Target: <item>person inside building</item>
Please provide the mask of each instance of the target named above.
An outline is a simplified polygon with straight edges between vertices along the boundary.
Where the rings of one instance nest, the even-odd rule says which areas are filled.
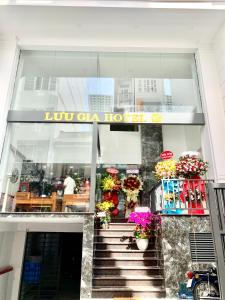
[[[64,182],[64,195],[70,194],[74,194],[74,190],[76,186],[75,180],[68,174],[67,174],[65,179]]]

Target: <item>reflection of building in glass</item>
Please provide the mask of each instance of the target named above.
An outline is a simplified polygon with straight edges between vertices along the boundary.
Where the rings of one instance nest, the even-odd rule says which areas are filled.
[[[117,111],[121,111],[121,110],[129,112],[134,111],[134,79],[116,79],[115,82],[115,106],[114,110]]]
[[[136,78],[135,81],[135,95],[136,111],[158,111],[162,102],[164,98],[163,89],[163,81],[162,79],[142,78]]]
[[[166,79],[142,78],[136,78],[132,79],[120,79],[116,80],[115,89],[115,111],[117,110],[121,111],[121,110],[130,112],[133,111],[146,111],[144,112],[153,111],[157,111],[162,110],[162,105],[166,103],[166,106],[172,106],[172,97],[171,93],[170,80]]]
[[[97,94],[93,95],[89,95],[88,99],[89,103],[89,109],[90,111],[103,112],[112,112],[113,106],[113,96],[107,95],[100,95]]]

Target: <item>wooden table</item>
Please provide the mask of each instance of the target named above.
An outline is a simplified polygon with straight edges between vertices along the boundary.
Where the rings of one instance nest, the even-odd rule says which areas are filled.
[[[89,197],[90,197],[89,193],[84,193],[82,194],[68,194],[63,196],[62,209],[62,211],[65,211],[66,207],[69,206],[85,206],[85,211],[89,205]]]
[[[51,212],[55,212],[56,208],[56,193],[54,192],[53,191],[52,196],[48,197],[31,197],[31,193],[27,192],[17,192],[15,196],[15,202],[16,208],[20,206],[27,206],[28,208],[37,207],[50,207],[51,211]]]

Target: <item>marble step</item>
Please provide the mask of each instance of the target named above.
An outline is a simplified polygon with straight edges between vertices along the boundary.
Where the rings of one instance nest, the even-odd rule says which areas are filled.
[[[163,277],[159,275],[149,276],[121,276],[104,276],[98,275],[100,276],[94,276],[93,279],[93,286],[122,286],[126,287],[141,286],[164,286],[164,279]]]
[[[114,258],[127,257],[125,258],[134,257],[150,257],[155,258],[153,257],[160,258],[161,256],[161,252],[158,250],[147,250],[143,251],[139,250],[132,250],[124,249],[126,250],[111,249],[113,250],[97,249],[99,250],[95,250],[95,257],[109,257]]]
[[[114,228],[112,229],[95,229],[95,236],[122,236],[120,237],[125,236],[133,236],[133,229],[125,228],[123,229]]]
[[[154,258],[148,258],[144,257],[140,258],[131,258],[133,257],[128,258],[122,257],[123,258],[116,257],[118,258],[104,258],[100,257],[100,258],[95,257],[94,262],[95,266],[117,266],[122,268],[126,268],[126,266],[160,266],[162,260]]]
[[[166,297],[165,296],[165,291],[163,288],[157,287],[153,287],[141,286],[135,287],[94,287],[92,290],[92,298],[104,298],[125,297],[138,297],[151,299],[151,297],[160,298]]]
[[[119,235],[115,236],[117,235],[112,236],[110,235],[106,235],[104,236],[95,236],[94,239],[95,242],[101,242],[108,243],[113,242],[117,243],[122,242],[120,243],[128,242],[133,243],[131,242],[135,243],[135,239],[131,236],[127,236],[125,238],[125,236],[123,237]]]
[[[121,267],[109,266],[93,266],[94,275],[111,275],[124,276],[122,275],[131,276],[135,276],[137,277],[142,275],[143,276],[158,275],[162,275],[163,269],[163,268],[156,266],[125,266]]]
[[[136,225],[133,223],[121,223],[117,222],[119,223],[109,223],[109,229],[117,229],[128,230],[126,229],[130,230],[134,230],[134,229]]]
[[[119,250],[124,250],[129,249],[138,250],[136,243],[134,240],[131,243],[130,241],[126,239],[127,240],[122,241],[120,237],[99,237],[94,240],[95,249],[112,250],[112,249]],[[150,242],[148,246],[148,250],[157,250],[154,242]],[[113,246],[114,244],[115,246],[115,247]]]

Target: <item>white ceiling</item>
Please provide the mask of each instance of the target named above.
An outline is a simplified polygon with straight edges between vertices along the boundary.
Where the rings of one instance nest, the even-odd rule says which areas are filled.
[[[3,40],[16,37],[21,41],[37,41],[44,44],[61,40],[68,41],[75,44],[86,45],[125,47],[131,46],[138,47],[150,47],[158,45],[177,45],[185,47],[188,43],[194,45],[211,41],[225,20],[225,10],[202,10],[168,9],[159,9],[107,8],[73,7],[10,6],[0,6],[0,40]]]

